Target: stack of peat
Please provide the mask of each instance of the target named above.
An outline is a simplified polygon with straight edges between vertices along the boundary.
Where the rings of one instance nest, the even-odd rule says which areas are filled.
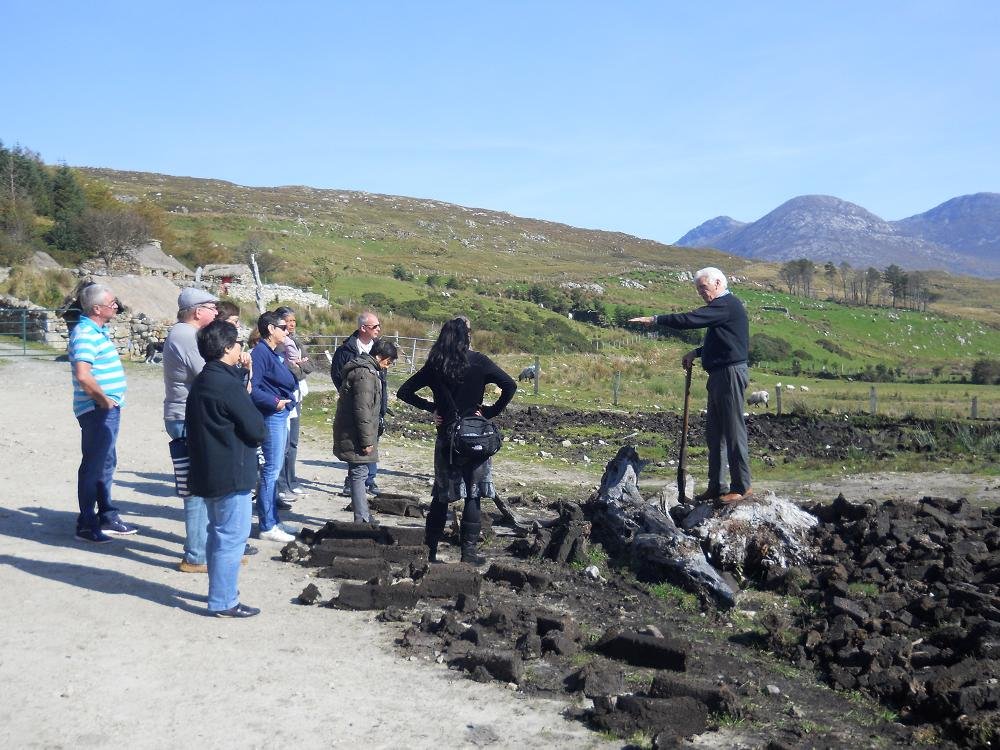
[[[329,607],[360,610],[411,608],[422,599],[453,598],[461,594],[478,597],[482,577],[475,569],[466,565],[441,566],[428,564],[427,549],[423,544],[424,529],[419,527],[394,527],[331,521],[316,532],[306,530],[282,549],[282,557],[287,561],[296,561],[308,567],[318,567],[317,578],[342,580],[338,595],[326,603]],[[319,598],[319,588],[314,584],[309,584],[299,597],[300,602],[312,604]]]
[[[898,710],[903,720],[913,724],[935,723],[946,737],[973,746],[997,745],[1000,735],[1000,509],[984,510],[965,502],[926,497],[918,503],[851,504],[841,496],[831,503],[809,508],[822,521],[813,534],[820,553],[810,568],[793,567],[768,581],[777,590],[802,597],[808,608],[792,622],[772,621],[769,625],[773,645],[801,664],[818,666],[839,689],[864,691]]]

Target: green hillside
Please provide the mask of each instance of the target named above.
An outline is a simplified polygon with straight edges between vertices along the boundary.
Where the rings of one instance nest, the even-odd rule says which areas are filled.
[[[733,279],[733,289],[747,302],[754,331],[787,341],[789,355],[765,364],[777,373],[816,372],[850,375],[881,366],[878,374],[909,379],[961,380],[977,359],[996,356],[1000,349],[1000,283],[930,273],[939,300],[928,312],[856,307],[784,294],[774,264],[759,263],[713,251],[678,248],[618,233],[590,230],[431,200],[304,187],[248,188],[221,181],[83,168],[82,176],[104,182],[118,199],[151,203],[162,208],[170,234],[166,249],[189,262],[206,236],[230,258],[247,238],[255,235],[270,252],[268,278],[328,291],[332,302],[348,309],[371,303],[389,316],[402,335],[429,335],[443,318],[460,312],[469,313],[477,329],[477,345],[486,350],[537,353],[591,351],[597,339],[606,346],[636,333],[611,325],[634,313],[690,309],[700,303],[686,275],[704,265],[718,265]],[[350,314],[305,317],[316,332],[343,332],[351,328]],[[592,325],[568,319],[567,312],[575,303],[577,312],[589,308],[605,325]],[[600,284],[602,292],[565,289],[566,284]],[[817,296],[837,295],[837,287],[826,288],[817,280]],[[678,352],[689,344],[677,340]]]

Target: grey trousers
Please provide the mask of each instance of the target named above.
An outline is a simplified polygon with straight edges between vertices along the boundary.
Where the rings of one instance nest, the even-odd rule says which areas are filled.
[[[364,463],[348,463],[348,470],[347,479],[350,484],[351,500],[355,523],[371,523],[372,521],[366,495],[366,481],[368,477],[370,464]]]
[[[706,436],[708,452],[708,490],[726,494],[726,466],[728,465],[728,492],[744,493],[751,488],[751,481],[746,424],[743,417],[744,405],[744,392],[748,383],[748,368],[746,364],[738,364],[709,371],[707,387],[708,397],[706,420]]]

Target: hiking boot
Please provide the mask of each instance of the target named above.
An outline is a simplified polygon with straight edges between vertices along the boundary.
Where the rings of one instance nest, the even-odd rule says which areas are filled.
[[[719,499],[720,502],[725,505],[736,505],[750,500],[753,496],[753,491],[751,487],[744,492],[732,492],[722,495]]]
[[[186,559],[182,559],[178,566],[178,571],[185,573],[207,573],[208,569],[207,564],[197,564],[188,562]]]
[[[275,501],[275,507],[280,510],[292,510],[292,505],[284,499],[278,496]]]
[[[698,503],[713,502],[719,499],[720,491],[708,489],[694,496],[693,501]]]
[[[366,486],[366,490],[367,494],[372,495],[370,496],[376,497],[380,495],[380,490],[374,482]]]
[[[230,609],[212,612],[211,613],[214,617],[240,619],[256,616],[260,613],[260,609],[239,603]]]
[[[246,544],[244,549],[243,556],[247,557],[258,554],[258,549],[250,544]]]
[[[96,544],[110,543],[113,539],[98,529],[78,529],[75,534],[75,539]]]
[[[483,565],[486,561],[486,557],[478,553],[477,549],[479,538],[481,524],[477,523],[468,523],[463,520],[461,527],[461,562],[477,566]]]

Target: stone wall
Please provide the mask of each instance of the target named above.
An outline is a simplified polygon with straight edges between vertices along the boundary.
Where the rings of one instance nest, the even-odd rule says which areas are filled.
[[[9,335],[19,336],[24,329],[29,341],[45,344],[63,352],[68,346],[69,332],[66,322],[52,310],[42,308],[30,302],[5,295],[0,295],[0,330]],[[134,359],[144,359],[147,344],[163,342],[172,323],[153,321],[143,313],[119,315],[109,323],[112,337],[121,355]]]

